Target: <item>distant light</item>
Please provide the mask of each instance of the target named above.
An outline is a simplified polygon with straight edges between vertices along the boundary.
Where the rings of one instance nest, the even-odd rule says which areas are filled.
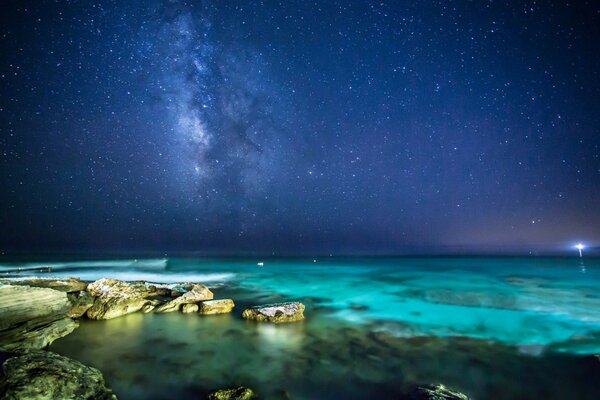
[[[582,257],[582,250],[585,249],[585,245],[581,243],[577,243],[575,246],[575,247],[579,252],[580,257]]]
[[[264,262],[259,262],[258,261],[257,266],[264,266]]]

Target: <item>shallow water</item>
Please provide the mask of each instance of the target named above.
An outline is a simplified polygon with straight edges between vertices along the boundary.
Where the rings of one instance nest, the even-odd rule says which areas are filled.
[[[517,258],[327,259],[311,260],[242,260],[198,260],[184,259],[99,261],[88,267],[84,262],[38,263],[53,268],[53,272],[43,275],[78,276],[88,280],[106,276],[134,280],[208,282],[217,298],[233,298],[238,306],[232,315],[203,317],[176,313],[161,315],[136,314],[109,321],[84,321],[76,332],[55,342],[50,349],[101,369],[121,399],[189,398],[219,387],[242,385],[253,387],[264,398],[275,398],[286,392],[294,398],[395,398],[408,384],[441,382],[481,399],[600,398],[600,361],[590,354],[600,353],[600,264],[599,260]],[[244,306],[282,300],[301,300],[307,305],[305,322],[279,326],[256,324],[239,319]],[[13,268],[16,263],[4,263],[0,268]]]

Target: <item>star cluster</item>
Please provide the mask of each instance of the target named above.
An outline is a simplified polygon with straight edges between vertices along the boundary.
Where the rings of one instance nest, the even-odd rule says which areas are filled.
[[[574,239],[600,243],[600,109],[599,49],[600,9],[596,2],[519,2],[245,1],[43,1],[26,4],[10,1],[2,5],[0,32],[0,198],[1,250],[72,249],[296,253],[404,253],[430,251],[477,251],[552,250]]]

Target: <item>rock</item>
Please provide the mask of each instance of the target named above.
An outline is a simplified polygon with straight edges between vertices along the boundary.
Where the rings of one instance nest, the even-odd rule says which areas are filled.
[[[283,323],[299,321],[304,319],[304,314],[303,314],[305,307],[302,303],[296,302],[291,302],[287,303],[280,303],[257,306],[249,308],[243,311],[242,317],[246,319],[262,322]]]
[[[165,287],[157,286],[156,284],[152,284],[148,286],[148,295],[151,296],[160,296],[162,297],[171,295],[171,291],[169,288]]]
[[[228,313],[232,311],[235,306],[233,300],[229,299],[224,299],[220,300],[211,300],[202,302],[200,305],[199,313],[203,315],[210,315]]]
[[[257,398],[255,394],[251,389],[244,387],[240,387],[232,389],[222,389],[209,394],[208,399],[211,400],[249,400]]]
[[[418,386],[411,390],[406,398],[408,400],[470,400],[467,396],[461,393],[450,390],[443,385],[439,384],[435,385]]]
[[[68,316],[72,318],[79,318],[84,315],[89,308],[94,304],[94,297],[85,291],[81,291],[74,293],[68,293],[67,296],[70,301],[72,305],[71,309],[68,312]]]
[[[29,286],[34,287],[49,288],[64,292],[78,292],[86,290],[88,283],[76,278],[59,279],[53,278],[5,278],[0,280],[0,284],[20,286]]]
[[[68,334],[77,327],[78,323],[67,316],[72,305],[68,299],[66,293],[52,289],[23,286],[0,285],[0,350],[9,351],[18,351],[43,348],[55,340]]]
[[[182,307],[182,312],[185,313],[193,313],[198,312],[199,306],[198,308],[198,304],[184,304]]]
[[[213,293],[205,285],[199,284],[192,284],[192,285],[189,291],[178,297],[156,308],[155,312],[170,312],[177,311],[184,304],[197,303],[201,301],[213,299]]]
[[[116,400],[116,396],[105,385],[104,379],[100,371],[94,368],[86,366],[74,360],[50,352],[40,351],[35,351],[11,358],[4,362],[3,367],[4,374],[0,380],[0,398],[7,400],[42,400],[65,399]]]
[[[41,326],[34,327],[28,322],[23,325],[27,328],[22,328],[16,335],[14,330],[10,333],[6,335],[0,333],[0,350],[15,352],[18,351],[28,351],[34,349],[41,349],[46,347],[56,340],[69,334],[79,327],[79,323],[68,317],[63,318]]]
[[[162,302],[157,300],[148,300],[147,304],[144,305],[141,310],[144,313],[148,313],[152,312],[155,308],[161,304],[162,304]]]
[[[86,314],[88,318],[97,320],[114,318],[141,310],[146,305],[150,302],[145,299],[146,291],[144,286],[135,286],[128,283],[112,279],[103,278],[88,285],[87,291],[96,298],[92,307],[88,309]]]

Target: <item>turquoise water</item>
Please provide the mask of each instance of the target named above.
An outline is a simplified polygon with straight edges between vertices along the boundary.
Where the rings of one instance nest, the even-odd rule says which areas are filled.
[[[284,391],[296,398],[378,398],[395,397],[407,384],[442,382],[480,398],[541,398],[598,398],[600,363],[593,355],[600,352],[600,260],[567,258],[413,258],[342,259],[330,258],[304,259],[166,259],[2,263],[0,271],[15,268],[53,268],[43,276],[76,276],[89,280],[103,277],[164,282],[195,281],[208,283],[217,298],[233,298],[238,306],[232,315],[212,317],[181,315],[132,315],[114,320],[83,322],[78,330],[53,344],[51,349],[100,368],[121,398],[175,398],[223,386],[243,384],[255,387],[264,398],[275,397]],[[239,319],[244,306],[282,300],[302,300],[306,305],[307,321],[289,326],[256,325]],[[43,275],[29,270],[22,275]]]

